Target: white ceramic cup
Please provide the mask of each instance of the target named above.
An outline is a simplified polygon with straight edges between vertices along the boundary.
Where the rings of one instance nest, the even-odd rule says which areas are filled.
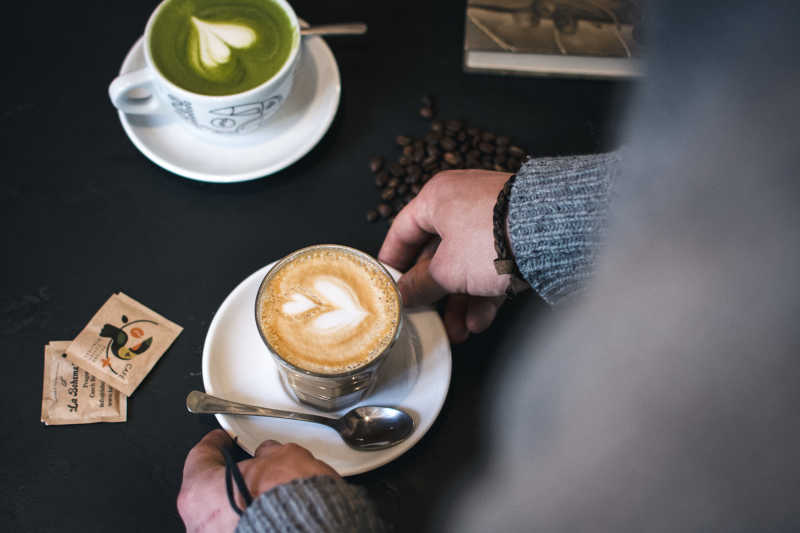
[[[247,139],[272,117],[287,98],[291,90],[300,56],[301,41],[298,20],[291,6],[284,0],[273,0],[288,15],[293,31],[293,41],[289,56],[279,71],[272,77],[258,86],[240,93],[214,96],[195,93],[182,88],[165,78],[154,64],[150,46],[153,24],[163,6],[171,0],[165,0],[152,12],[145,29],[143,46],[146,63],[146,68],[117,76],[109,86],[109,95],[114,106],[124,113],[135,114],[162,114],[177,116],[181,123],[197,134],[212,141],[224,141]]]

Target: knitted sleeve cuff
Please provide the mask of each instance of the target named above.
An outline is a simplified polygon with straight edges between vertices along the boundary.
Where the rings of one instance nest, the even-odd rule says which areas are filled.
[[[509,239],[518,268],[530,285],[550,304],[555,304],[582,288],[592,272],[594,260],[600,244],[605,236],[608,218],[609,185],[616,180],[621,168],[619,154],[612,153],[553,158],[530,159],[519,169],[511,194],[508,213]]]
[[[310,532],[353,533],[384,532],[385,527],[362,489],[351,485],[341,479],[328,476],[316,476],[311,478],[294,480],[288,483],[280,485],[262,494],[245,510],[236,529],[237,533],[256,533],[278,531],[288,533]]]

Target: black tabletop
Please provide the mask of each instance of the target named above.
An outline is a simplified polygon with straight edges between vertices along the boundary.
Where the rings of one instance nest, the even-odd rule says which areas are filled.
[[[342,97],[333,125],[318,145],[295,164],[269,177],[240,184],[209,184],[178,177],[151,162],[127,139],[106,90],[157,2],[20,2],[7,14],[0,121],[4,166],[0,187],[5,272],[0,303],[0,337],[4,366],[0,528],[7,531],[176,530],[182,526],[174,505],[185,455],[201,436],[217,425],[215,418],[188,415],[183,402],[189,390],[202,389],[201,356],[208,325],[225,296],[246,276],[289,251],[314,243],[343,243],[376,255],[388,224],[365,222],[365,212],[379,201],[367,163],[371,154],[394,154],[396,134],[423,135],[428,125],[417,113],[426,92],[437,97],[439,114],[508,135],[535,155],[586,153],[611,148],[621,120],[620,109],[631,87],[628,83],[465,74],[462,69],[464,2],[422,2],[294,1],[296,12],[312,23],[362,20],[370,25],[367,36],[328,39],[341,71]],[[535,324],[548,310],[530,293],[505,306],[491,330],[453,348],[453,373],[448,398],[435,424],[416,446],[388,465],[350,480],[366,488],[399,531],[433,530],[459,486],[480,467],[486,436],[477,417],[487,412],[500,371],[507,365],[514,331]],[[48,341],[72,339],[109,295],[121,290],[186,328],[130,399],[127,423],[48,427],[39,423],[44,346]]]

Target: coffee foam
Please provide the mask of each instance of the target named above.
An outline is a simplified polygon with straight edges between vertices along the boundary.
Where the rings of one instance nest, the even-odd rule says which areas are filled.
[[[343,250],[331,249],[315,249],[302,254],[285,264],[267,283],[262,291],[259,306],[259,318],[262,331],[270,346],[285,360],[297,367],[321,374],[337,374],[363,366],[382,353],[393,340],[400,317],[398,297],[392,282],[382,270],[356,255]]]
[[[193,16],[190,19],[194,28],[198,35],[197,45],[199,58],[205,67],[213,68],[229,61],[231,56],[231,48],[247,48],[256,41],[256,33],[244,24],[208,22]]]

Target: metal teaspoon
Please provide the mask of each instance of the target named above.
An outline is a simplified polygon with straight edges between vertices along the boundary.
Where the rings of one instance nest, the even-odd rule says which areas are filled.
[[[279,410],[245,404],[222,399],[197,391],[193,391],[187,396],[186,405],[189,412],[197,414],[217,414],[250,415],[283,418],[323,424],[337,431],[345,442],[354,449],[366,451],[379,450],[393,446],[405,440],[413,431],[414,423],[410,415],[404,411],[396,408],[377,406],[362,406],[354,408],[338,418]]]
[[[341,23],[337,24],[331,24],[312,26],[305,28],[301,28],[300,32],[302,36],[313,35],[360,35],[367,32],[367,25],[363,23]]]

